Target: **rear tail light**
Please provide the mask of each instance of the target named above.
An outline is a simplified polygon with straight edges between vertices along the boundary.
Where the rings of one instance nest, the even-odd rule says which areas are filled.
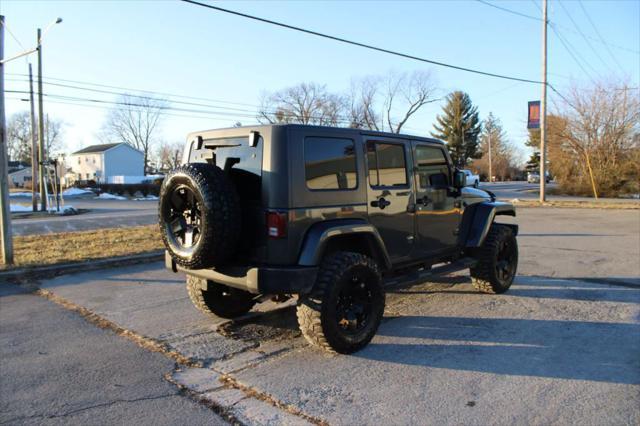
[[[270,238],[281,238],[286,236],[287,213],[277,212],[267,212],[267,233]]]

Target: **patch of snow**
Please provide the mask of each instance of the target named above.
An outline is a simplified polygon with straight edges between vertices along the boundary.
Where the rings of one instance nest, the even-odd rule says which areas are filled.
[[[127,200],[127,198],[123,196],[116,195],[108,193],[102,193],[97,197],[95,197],[99,199],[118,200]]]
[[[520,200],[517,198],[515,198],[509,201],[512,203],[518,203]]]
[[[31,197],[33,193],[29,192],[12,192],[14,193],[10,193],[10,197]]]
[[[92,194],[92,191],[91,191],[84,189],[76,188],[72,187],[65,190],[62,193],[63,196],[68,196],[85,195]]]
[[[10,211],[13,212],[32,212],[32,208],[31,206],[27,206],[16,204],[10,204]]]
[[[156,200],[160,199],[156,196],[152,195],[148,195],[145,197],[141,197],[133,198],[133,200],[138,201],[143,201]]]

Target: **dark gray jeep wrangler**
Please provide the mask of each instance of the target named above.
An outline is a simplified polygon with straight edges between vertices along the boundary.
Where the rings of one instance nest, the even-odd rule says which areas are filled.
[[[455,169],[443,143],[433,139],[352,129],[294,125],[273,125],[204,131],[189,134],[181,166],[169,173],[162,184],[159,207],[160,227],[167,251],[166,262],[170,269],[187,272],[187,290],[197,309],[229,319],[247,313],[256,303],[267,299],[282,300],[298,294],[297,316],[302,333],[310,343],[334,352],[351,353],[363,347],[372,339],[381,321],[385,305],[384,283],[390,277],[415,279],[429,273],[449,273],[469,267],[474,286],[483,293],[504,293],[512,284],[518,263],[517,225],[493,223],[497,215],[516,215],[513,205],[496,201],[492,193],[465,187],[465,174]]]

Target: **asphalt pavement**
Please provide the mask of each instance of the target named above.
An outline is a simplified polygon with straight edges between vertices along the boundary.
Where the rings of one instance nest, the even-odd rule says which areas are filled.
[[[66,205],[70,205],[77,209],[88,209],[87,213],[70,216],[64,216],[52,215],[44,217],[37,217],[23,218],[16,214],[12,220],[12,229],[15,235],[28,235],[52,233],[80,231],[108,228],[124,228],[133,226],[153,224],[157,223],[157,210],[158,202],[154,200],[111,200],[76,198],[66,199]],[[20,198],[12,198],[12,202],[19,202]]]
[[[108,330],[99,329],[76,314],[54,304],[41,297],[21,291],[16,287],[3,284],[0,288],[0,346],[2,354],[0,365],[0,424],[86,425],[109,424],[173,425],[177,424],[204,425],[227,424],[224,420],[208,408],[183,395],[178,388],[164,379],[163,375],[174,370],[174,362],[161,354],[150,352]]]
[[[553,424],[634,425],[640,423],[640,241],[640,212],[633,210],[524,208],[518,210],[520,259],[519,274],[511,290],[503,295],[477,294],[465,273],[388,291],[385,317],[378,333],[369,346],[352,356],[332,356],[309,347],[297,330],[294,307],[269,302],[258,307],[259,311],[234,322],[206,316],[193,309],[184,288],[184,276],[165,270],[161,263],[68,275],[42,281],[39,286],[139,336],[146,336],[201,367],[176,367],[172,361],[162,362],[160,353],[147,353],[129,340],[98,329],[48,301],[32,295],[0,296],[0,353],[2,357],[2,383],[12,383],[8,392],[0,392],[3,421],[47,418],[40,413],[65,413],[102,403],[82,400],[85,385],[96,400],[104,397],[104,409],[117,409],[106,423],[155,423],[155,418],[140,416],[137,406],[172,393],[158,384],[166,373],[170,382],[186,387],[201,400],[221,408],[245,424],[515,424]],[[171,396],[181,407],[179,423],[199,423],[201,409],[182,396]],[[111,383],[132,379],[127,396],[114,396]],[[38,352],[55,353],[59,350],[74,363],[69,363],[61,356],[44,365]],[[72,364],[84,375],[70,374]],[[117,381],[101,375],[113,371]],[[116,400],[137,400],[133,403],[110,403]]]

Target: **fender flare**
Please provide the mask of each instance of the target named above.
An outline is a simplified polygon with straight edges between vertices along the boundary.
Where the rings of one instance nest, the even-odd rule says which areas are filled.
[[[483,243],[496,216],[501,215],[516,216],[515,208],[511,203],[492,201],[486,201],[484,202],[476,203],[469,206],[464,210],[462,221],[460,226],[459,243],[466,248],[471,248],[480,247]],[[514,231],[514,235],[517,235],[518,229],[517,225],[507,224]]]
[[[347,235],[358,235],[364,237],[372,244],[375,260],[379,262],[382,269],[391,269],[391,262],[387,251],[383,241],[376,228],[363,220],[351,219],[342,219],[322,222],[312,225],[305,235],[299,257],[298,264],[302,266],[316,266],[320,265],[326,248],[330,240]]]

